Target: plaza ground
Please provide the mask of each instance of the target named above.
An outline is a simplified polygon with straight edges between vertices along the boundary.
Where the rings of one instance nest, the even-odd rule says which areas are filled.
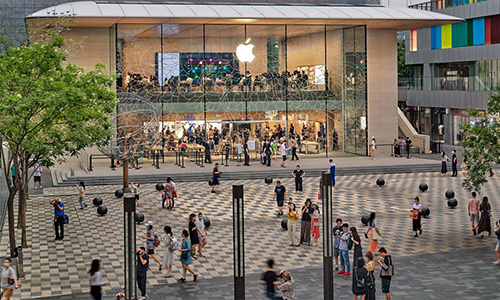
[[[390,174],[382,176],[387,182],[381,189],[374,184],[379,175],[338,176],[334,199],[334,217],[341,217],[352,226],[365,230],[360,221],[361,216],[372,211],[377,212],[382,235],[379,245],[387,248],[394,258],[396,273],[392,283],[394,299],[494,299],[498,285],[496,281],[500,270],[493,262],[497,258],[494,249],[496,239],[492,237],[481,239],[472,236],[467,215],[466,202],[469,197],[460,187],[461,178],[440,177],[438,173]],[[161,210],[160,195],[151,183],[141,187],[141,205],[137,210],[145,214],[146,221],[152,220],[158,233],[165,224],[171,226],[177,238],[187,225],[188,214],[203,211],[213,223],[209,231],[209,243],[205,251],[206,257],[195,261],[194,267],[200,274],[198,283],[177,284],[181,267],[176,258],[173,273],[175,278],[166,278],[153,261],[150,265],[152,271],[148,273],[148,293],[152,299],[233,299],[231,184],[245,184],[246,295],[248,299],[264,299],[262,287],[257,282],[268,258],[275,258],[278,269],[290,269],[296,281],[297,299],[322,299],[322,247],[289,247],[287,232],[281,229],[272,195],[273,185],[265,185],[262,180],[223,181],[218,194],[209,194],[209,186],[204,182],[178,182],[178,200],[174,211]],[[87,271],[92,258],[102,259],[104,281],[109,283],[104,289],[105,299],[109,299],[123,287],[123,223],[122,200],[114,197],[113,192],[120,186],[88,186],[87,191],[87,203],[97,196],[102,197],[109,213],[101,218],[91,205],[83,211],[79,210],[76,190],[72,187],[45,188],[42,195],[32,195],[28,201],[28,240],[30,248],[24,250],[26,279],[22,280],[20,288],[13,299],[90,299]],[[53,208],[47,204],[55,196],[61,197],[66,204],[66,213],[71,217],[63,242],[55,242],[52,223]],[[409,210],[416,195],[421,197],[423,205],[430,208],[431,216],[423,221],[424,235],[418,238],[413,238]],[[319,177],[309,177],[304,180],[304,194],[294,194],[292,178],[280,178],[296,202],[301,205],[306,198],[317,199]],[[499,178],[493,177],[484,187],[483,193],[491,199],[493,220],[498,219]],[[348,299],[352,298],[350,278],[335,276],[336,299]],[[443,193],[448,189],[453,189],[459,202],[458,208],[449,210]],[[142,236],[147,228],[142,224],[137,226],[137,246],[143,245]],[[0,251],[8,254],[8,236],[4,234],[0,242]],[[418,185],[424,181],[430,186],[427,193],[418,192]],[[377,297],[382,298],[379,279],[377,285]],[[367,250],[368,241],[363,238],[362,247]],[[164,250],[157,249],[162,257]]]

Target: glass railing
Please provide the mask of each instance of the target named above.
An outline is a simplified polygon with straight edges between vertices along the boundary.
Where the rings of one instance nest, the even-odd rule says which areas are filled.
[[[482,77],[478,76],[470,76],[466,77],[454,76],[448,76],[446,77],[434,77],[432,80],[432,90],[460,91],[490,91],[495,88],[498,83],[496,78],[487,76]]]
[[[423,77],[399,77],[398,80],[398,87],[401,88],[407,88],[411,90],[422,90],[423,88]]]
[[[429,1],[417,4],[411,5],[408,7],[410,8],[422,10],[433,11],[440,10],[446,8],[466,5],[476,3],[483,2],[489,0],[433,0]]]

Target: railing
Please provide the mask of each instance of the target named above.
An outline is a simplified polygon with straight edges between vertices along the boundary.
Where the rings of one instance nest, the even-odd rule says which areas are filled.
[[[432,77],[432,90],[459,91],[490,91],[495,88],[498,83],[496,77],[486,76],[470,76],[466,77],[460,76],[448,76],[444,77]]]
[[[421,77],[399,77],[398,80],[398,87],[403,88],[408,88],[412,90],[422,90],[423,88],[423,77],[419,76]]]
[[[489,0],[432,0],[425,2],[421,3],[412,5],[409,5],[409,8],[429,11],[433,11],[440,10],[446,8],[466,5],[476,3],[483,2]]]

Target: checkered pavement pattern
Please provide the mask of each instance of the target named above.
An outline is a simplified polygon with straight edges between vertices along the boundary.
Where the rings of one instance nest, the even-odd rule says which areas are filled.
[[[93,258],[98,258],[102,260],[103,281],[110,283],[102,288],[105,292],[119,290],[123,285],[124,262],[122,249],[123,237],[123,219],[122,200],[115,197],[114,192],[120,186],[88,186],[86,194],[87,209],[79,210],[77,189],[69,187],[44,189],[44,194],[29,197],[27,215],[29,248],[24,250],[24,262],[26,277],[12,299],[29,299],[89,292],[87,271]],[[425,253],[437,253],[482,247],[472,235],[467,215],[467,201],[469,197],[461,187],[461,178],[440,177],[438,173],[346,176],[338,177],[334,193],[334,218],[339,217],[362,232],[367,228],[360,223],[361,216],[375,210],[382,235],[378,245],[386,247],[394,257],[416,257]],[[178,197],[174,211],[161,210],[161,195],[154,187],[156,183],[146,184],[140,187],[140,205],[136,210],[145,214],[145,221],[153,221],[155,231],[161,235],[163,226],[168,225],[172,227],[175,237],[180,238],[182,229],[188,228],[188,214],[202,212],[211,220],[212,225],[209,229],[208,244],[204,250],[205,258],[200,258],[194,262],[194,268],[200,275],[199,280],[211,280],[233,276],[232,261],[232,184],[243,184],[245,189],[245,253],[247,274],[258,274],[264,269],[266,259],[273,258],[282,269],[320,268],[322,263],[322,247],[307,246],[289,247],[288,233],[280,228],[282,218],[276,217],[276,202],[272,200],[274,184],[268,185],[262,180],[222,181],[217,194],[210,193],[210,188],[206,182],[193,182],[177,183]],[[287,189],[287,197],[292,197],[299,207],[307,197],[318,203],[319,178],[304,178],[304,193],[294,193],[294,180],[290,178],[278,178]],[[70,224],[65,226],[65,241],[54,241],[53,221],[53,209],[48,203],[53,197],[61,197],[66,205],[66,213],[70,218]],[[149,261],[151,270],[148,274],[148,286],[169,287],[175,288],[182,267],[175,258],[172,278],[165,278],[165,271],[160,271],[154,260]],[[423,235],[417,239],[413,237],[409,215],[413,199],[417,194],[421,199],[422,205],[430,207],[430,217],[423,220]],[[498,204],[500,179],[494,177],[484,186],[482,194],[488,195],[492,202],[493,220],[498,219]],[[92,204],[92,198],[100,196],[109,210],[107,215],[99,216]],[[459,204],[456,209],[448,209],[444,192],[449,189],[454,189]],[[146,244],[141,238],[147,229],[143,223],[137,226],[137,246]],[[0,242],[0,251],[8,254],[8,235],[4,234]],[[428,183],[429,191],[423,193],[418,190],[419,183]],[[385,178],[385,185],[379,188],[375,183],[378,178]],[[161,245],[156,252],[161,260],[165,249]],[[362,243],[364,250],[368,247],[368,240],[363,238]],[[7,221],[3,232],[7,232]]]

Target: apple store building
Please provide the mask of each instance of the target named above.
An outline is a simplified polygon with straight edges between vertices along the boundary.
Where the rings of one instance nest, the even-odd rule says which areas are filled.
[[[284,139],[293,137],[298,144],[298,151],[304,155],[325,157],[340,154],[368,155],[369,140],[374,136],[379,144],[389,143],[398,136],[397,31],[448,24],[457,20],[453,17],[426,11],[380,6],[372,0],[364,0],[355,5],[319,3],[315,4],[184,4],[155,1],[136,3],[129,1],[91,1],[67,3],[45,9],[26,17],[27,25],[36,24],[61,12],[74,14],[75,21],[72,29],[64,34],[74,40],[81,40],[81,46],[68,60],[91,70],[97,62],[105,63],[110,74],[116,74],[116,89],[119,106],[134,103],[142,112],[135,122],[155,121],[159,135],[164,137],[162,145],[168,152],[181,142],[197,145],[203,137],[215,139],[217,144],[228,138],[235,144],[243,138],[253,142],[251,146],[258,153],[264,139],[273,139],[278,145]]]

